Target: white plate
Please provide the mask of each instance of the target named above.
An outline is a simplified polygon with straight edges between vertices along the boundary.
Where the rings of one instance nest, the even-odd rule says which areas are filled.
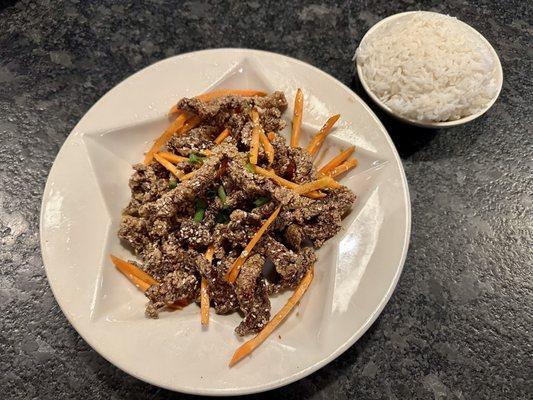
[[[407,251],[410,228],[410,207],[407,184],[400,160],[385,129],[366,104],[344,85],[325,73],[298,60],[267,52],[237,49],[220,49],[190,53],[163,60],[133,75],[115,87],[96,103],[74,128],[61,149],[51,170],[44,193],[41,214],[41,248],[48,278],[55,296],[67,318],[83,338],[106,359],[133,376],[155,385],[176,391],[207,395],[227,395],[253,393],[282,386],[308,375],[340,355],[366,331],[382,310],[396,286]],[[208,329],[203,331],[200,325],[199,307],[192,305],[179,312],[163,313],[159,321],[144,318],[145,297],[111,266],[108,253],[132,258],[116,237],[121,210],[129,200],[128,180],[133,163],[139,162],[152,141],[168,124],[166,112],[180,97],[198,94],[215,87],[283,90],[291,104],[297,87],[301,87],[305,96],[302,144],[334,113],[341,113],[342,121],[329,138],[321,159],[328,159],[341,148],[355,143],[360,165],[341,180],[358,194],[358,201],[340,233],[320,249],[315,278],[300,305],[268,340],[250,356],[230,369],[227,364],[241,341],[233,331],[241,318],[236,314],[225,316],[213,315]],[[277,311],[288,297],[288,293],[273,299],[273,313]],[[292,104],[285,117],[292,115]]]
[[[493,106],[500,94],[503,83],[503,70],[498,55],[492,46],[484,36],[472,27],[462,21],[458,20],[458,22],[478,36],[481,42],[485,44],[492,56],[495,64],[494,78],[498,89],[493,98],[479,111],[471,115],[455,120],[438,122],[432,121],[426,121],[407,118],[395,112],[376,95],[370,88],[366,80],[362,71],[362,67],[359,62],[356,62],[357,73],[360,81],[363,87],[371,99],[383,110],[388,114],[403,122],[420,127],[436,129],[454,127],[472,121],[485,113]],[[410,11],[392,15],[380,21],[370,28],[361,40],[360,45],[377,31],[388,24],[396,23],[403,18],[410,18],[414,14],[432,14],[443,15],[438,13],[425,11]]]

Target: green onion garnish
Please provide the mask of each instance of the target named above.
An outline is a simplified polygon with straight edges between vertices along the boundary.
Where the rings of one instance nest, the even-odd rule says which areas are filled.
[[[192,153],[189,156],[189,163],[194,164],[204,163],[205,157],[197,155],[198,154]]]
[[[254,169],[252,164],[249,161],[245,166],[245,168],[248,172],[253,173],[254,173]]]
[[[254,202],[255,207],[259,207],[269,202],[271,200],[267,197],[258,197]]]
[[[207,206],[206,202],[203,200],[197,200],[195,206],[195,212],[194,219],[196,222],[200,222],[203,220]]]
[[[222,202],[223,205],[226,205],[227,197],[224,187],[221,184],[218,188],[218,196]]]
[[[173,178],[171,178],[168,183],[168,187],[169,189],[173,189],[177,187],[177,180]]]

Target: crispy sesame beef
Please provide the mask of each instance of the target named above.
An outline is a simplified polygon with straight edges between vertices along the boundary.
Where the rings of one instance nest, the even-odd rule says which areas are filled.
[[[204,256],[201,255],[197,257],[197,267],[202,277],[206,278],[208,286],[208,293],[212,304],[217,314],[226,314],[239,309],[239,305],[235,291],[235,287],[224,279],[224,274],[229,266],[227,263],[222,263],[220,260],[214,263],[209,263]]]
[[[284,238],[285,236],[286,241],[289,245],[294,251],[298,251],[301,246],[304,234],[302,228],[297,225],[293,224],[288,226],[284,233]]]
[[[260,254],[254,254],[248,258],[243,267],[242,271],[239,275],[236,282],[236,293],[240,308],[244,314],[244,318],[240,324],[235,330],[238,335],[243,336],[259,332],[270,319],[270,302],[262,274],[263,267],[265,260]]]
[[[217,128],[212,126],[200,126],[189,131],[187,135],[176,135],[171,139],[167,145],[170,151],[183,156],[188,156],[192,153],[211,148],[214,146],[213,140],[219,132]]]
[[[292,176],[287,176],[287,171],[289,167],[291,160],[289,157],[289,148],[286,141],[284,137],[280,135],[275,135],[275,138],[271,142],[274,149],[275,155],[273,167],[274,171],[280,176],[285,177],[290,180]]]
[[[253,171],[249,163],[249,148],[252,135],[251,110],[255,108],[259,115],[259,121],[265,133],[275,132],[270,141],[274,149],[274,161],[269,163],[263,147],[259,148],[258,165],[265,169],[272,168],[276,174],[298,184],[308,182],[319,177],[313,161],[305,149],[289,147],[280,132],[287,124],[280,116],[287,108],[287,101],[281,91],[263,97],[224,96],[205,103],[195,98],[183,98],[177,105],[181,111],[201,117],[200,124],[186,133],[174,135],[162,150],[190,158],[175,164],[179,174],[192,172],[190,179],[181,181],[158,162],[153,161],[147,165],[137,164],[130,179],[131,198],[122,215],[118,236],[130,246],[141,262],[137,265],[159,282],[145,291],[149,301],[146,308],[146,316],[157,318],[160,311],[179,301],[198,302],[201,278],[205,278],[211,307],[219,314],[239,311],[245,316],[235,331],[240,336],[256,333],[269,321],[271,308],[268,294],[294,289],[316,260],[314,249],[306,244],[319,247],[340,230],[342,220],[355,200],[355,196],[348,188],[324,189],[325,198],[316,200],[303,196]],[[281,209],[276,219],[249,254],[243,250],[273,212],[280,205]],[[227,281],[226,276],[239,256],[247,257],[234,284]],[[213,140],[224,128],[230,128],[232,134],[217,146]],[[263,277],[263,269],[267,260],[274,265],[274,279]],[[212,262],[206,259],[205,252],[211,245],[214,249]]]
[[[300,148],[289,148],[288,152],[288,156],[293,162],[295,167],[291,177],[289,178],[296,183],[301,183],[316,179],[317,177],[316,169],[313,164],[313,161],[307,150]]]
[[[289,249],[282,243],[271,236],[265,236],[258,245],[256,251],[271,260],[280,278],[279,288],[284,289],[294,288],[299,282],[303,276],[316,260],[315,252],[310,248],[304,248],[298,253]]]
[[[136,254],[141,254],[145,247],[149,245],[150,241],[147,228],[146,219],[135,217],[128,215],[122,215],[121,224],[118,233],[118,237],[126,241],[134,250]]]
[[[159,285],[153,285],[147,290],[146,295],[150,301],[146,314],[150,317],[157,318],[158,314],[158,310],[166,306],[170,306],[177,301],[181,300],[190,301],[196,298],[199,287],[199,280],[195,274],[191,274],[181,270],[176,270],[166,275]]]

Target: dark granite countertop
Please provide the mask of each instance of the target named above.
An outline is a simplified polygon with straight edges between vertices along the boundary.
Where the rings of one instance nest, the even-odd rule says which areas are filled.
[[[56,303],[47,282],[39,249],[39,218],[41,195],[54,157],[74,125],[99,97],[130,74],[160,59],[183,52],[212,47],[243,47],[265,49],[302,59],[330,73],[362,95],[362,91],[354,77],[352,54],[365,31],[381,18],[397,12],[420,9],[443,12],[459,17],[483,33],[501,56],[505,79],[501,97],[488,114],[465,126],[447,130],[429,131],[406,126],[382,117],[402,157],[410,187],[413,218],[411,245],[399,285],[379,319],[357,344],[327,366],[303,380],[257,397],[289,399],[527,399],[532,393],[532,202],[533,196],[532,149],[532,8],[530,2],[517,0],[392,1],[292,2],[238,2],[206,1],[170,2],[155,0],[150,2],[82,1],[0,1],[0,392],[4,399],[149,399],[190,398],[151,386],[123,373],[94,352],[71,327]]]

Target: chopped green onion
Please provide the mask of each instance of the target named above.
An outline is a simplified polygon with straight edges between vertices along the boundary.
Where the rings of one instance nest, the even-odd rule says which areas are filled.
[[[259,197],[254,201],[254,205],[257,207],[259,207],[269,202],[271,200],[267,197]]]
[[[177,187],[177,180],[173,178],[171,178],[168,183],[168,187],[169,189],[173,189]]]
[[[230,221],[230,220],[229,216],[230,212],[229,210],[223,210],[219,212],[216,217],[216,222],[219,223],[226,223]]]
[[[192,153],[189,156],[189,163],[194,164],[204,163],[205,157],[197,155],[198,154]]]
[[[197,200],[195,206],[195,212],[194,219],[196,222],[200,222],[203,220],[207,206],[206,202],[203,200]]]
[[[254,173],[254,169],[252,164],[249,161],[245,166],[245,168],[248,172],[253,173]]]
[[[226,205],[227,197],[224,187],[221,184],[218,188],[218,196],[222,202],[223,205]]]

